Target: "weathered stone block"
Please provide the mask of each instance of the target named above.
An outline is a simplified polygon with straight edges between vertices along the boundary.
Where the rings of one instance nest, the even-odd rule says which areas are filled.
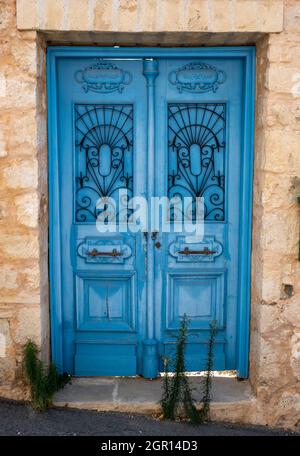
[[[289,132],[289,134],[284,135],[281,130],[272,129],[266,132],[265,143],[265,160],[264,169],[268,171],[286,173],[299,173],[299,157],[300,137],[297,133]]]
[[[67,17],[68,23],[68,30],[89,30],[89,0],[69,0],[68,7]],[[102,8],[104,8],[103,1],[102,4]]]
[[[64,8],[64,1],[62,0],[43,0],[44,2],[44,11],[45,29],[50,29],[54,30],[62,28],[64,23],[64,17],[65,13]]]
[[[187,13],[187,26],[188,30],[195,31],[209,31],[209,8],[207,0],[190,0],[188,4]]]
[[[103,0],[101,1],[97,0],[95,4],[94,13],[93,12],[94,19],[93,26],[95,31],[103,31],[112,30],[113,28],[112,24],[113,16],[116,17],[116,12],[113,12],[113,0]]]
[[[41,338],[40,307],[36,306],[28,306],[20,309],[17,313],[17,318],[12,327],[13,336],[17,343],[23,345],[27,342],[28,339],[32,339],[34,341],[38,344],[40,344]]]
[[[2,125],[0,125],[0,158],[3,157],[7,156],[7,149],[6,142],[4,136],[3,130],[4,130]]]
[[[236,0],[235,17],[235,30],[240,31],[255,31],[259,30],[257,10],[258,6],[257,2],[253,0]]]
[[[29,188],[37,188],[38,182],[38,165],[36,160],[27,160],[16,160],[9,163],[3,168],[3,177],[6,184],[8,188],[20,189]]]
[[[138,23],[138,31],[152,30],[156,30],[157,8],[157,0],[139,0],[138,7],[139,18]]]
[[[118,31],[136,31],[137,27],[137,10],[138,4],[137,0],[119,0],[118,19]]]
[[[19,29],[33,29],[37,28],[39,24],[38,17],[38,0],[17,0],[17,25]]]
[[[231,31],[235,29],[234,20],[234,2],[228,2],[221,0],[211,0],[211,8],[212,24],[211,29],[215,32],[222,32]]]
[[[39,213],[39,201],[37,193],[30,193],[16,197],[15,201],[16,209],[17,219],[21,224],[32,228],[37,227],[38,223]]]
[[[17,280],[17,273],[16,268],[14,268],[6,264],[4,265],[0,265],[0,289],[15,289],[18,287]]]
[[[39,250],[38,235],[29,234],[31,235],[23,234],[18,235],[16,234],[2,234],[0,238],[0,250],[2,258],[10,257],[10,258],[15,260],[35,258],[39,258]]]
[[[282,0],[259,0],[257,7],[257,13],[259,18],[260,24],[260,31],[265,32],[279,32],[283,30],[283,4]]]

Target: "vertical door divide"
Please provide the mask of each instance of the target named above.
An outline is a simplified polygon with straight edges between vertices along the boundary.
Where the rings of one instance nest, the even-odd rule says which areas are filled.
[[[158,359],[157,348],[158,344],[154,334],[154,259],[153,242],[151,233],[148,233],[147,240],[147,319],[146,338],[143,342],[143,365],[142,369],[144,378],[153,378],[157,377],[158,367]],[[143,64],[143,73],[147,82],[147,171],[147,196],[150,208],[151,197],[154,196],[154,175],[155,141],[154,137],[155,129],[155,80],[158,74],[158,61],[154,59],[144,59]],[[148,227],[151,227],[151,214],[148,210]]]

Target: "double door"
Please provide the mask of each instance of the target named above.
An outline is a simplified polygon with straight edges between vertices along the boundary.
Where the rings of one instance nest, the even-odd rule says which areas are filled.
[[[60,368],[78,376],[131,376],[140,374],[153,379],[161,369],[163,356],[173,357],[176,337],[183,315],[187,314],[189,329],[186,350],[186,367],[190,372],[205,369],[207,345],[211,323],[218,327],[214,350],[214,370],[239,369],[241,377],[247,373],[248,306],[250,205],[251,187],[251,149],[247,158],[245,138],[251,119],[245,72],[252,50],[247,48],[242,57],[230,57],[214,52],[185,57],[183,51],[161,58],[155,54],[129,56],[116,49],[71,52],[54,49],[50,50],[48,63],[50,116],[49,127],[50,167],[50,200],[51,206],[50,243],[52,338],[53,355]],[[201,232],[192,233],[196,220],[196,200],[202,203]],[[162,213],[168,199],[179,203],[170,206],[166,217]],[[181,216],[185,223],[177,223]]]

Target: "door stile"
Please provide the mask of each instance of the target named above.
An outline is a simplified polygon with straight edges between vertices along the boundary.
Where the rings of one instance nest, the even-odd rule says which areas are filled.
[[[154,336],[154,269],[155,265],[154,258],[154,253],[153,236],[151,232],[151,210],[148,209],[148,233],[146,233],[147,241],[147,270],[146,274],[147,278],[147,296],[146,303],[147,307],[146,314],[147,321],[146,328],[146,339],[143,340],[143,350],[142,373],[145,378],[153,378],[157,377],[158,367],[158,358],[157,349],[158,343]],[[154,59],[144,59],[143,64],[143,73],[146,79],[147,85],[147,191],[148,207],[150,207],[151,199],[154,195],[154,183],[155,171],[154,167],[155,159],[155,81],[158,74],[158,60]]]

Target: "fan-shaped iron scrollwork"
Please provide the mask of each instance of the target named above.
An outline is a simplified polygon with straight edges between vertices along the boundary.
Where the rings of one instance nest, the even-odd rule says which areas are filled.
[[[196,216],[196,197],[204,197],[204,220],[224,221],[224,178],[225,128],[225,103],[180,103],[178,104],[169,104],[168,111],[168,144],[169,148],[168,159],[168,194],[169,198],[177,197],[177,200],[182,201],[184,197],[192,197],[193,206],[189,211],[194,221]],[[181,213],[177,215],[176,204],[171,210],[171,220],[176,220]]]
[[[121,214],[118,205],[118,193],[122,188],[127,190],[128,198],[132,196],[133,180],[133,105],[115,104],[105,104],[101,105],[75,105],[75,112],[76,148],[77,157],[76,180],[76,222],[88,222],[95,221],[100,211],[96,207],[99,198],[106,197],[114,198],[116,203],[116,214],[110,214],[116,216],[117,220],[121,217],[127,218],[128,214]]]

